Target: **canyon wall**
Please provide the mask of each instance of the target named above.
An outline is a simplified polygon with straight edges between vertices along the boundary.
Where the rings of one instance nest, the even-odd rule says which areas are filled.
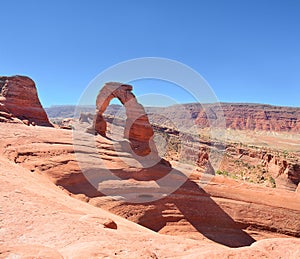
[[[280,132],[300,132],[300,108],[274,106],[258,104],[240,104],[222,103],[221,106],[222,107],[226,123],[226,128],[241,130],[271,131]],[[195,122],[202,127],[208,127],[208,117],[214,119],[219,107],[214,105],[204,105],[205,110],[197,105],[190,107],[191,115],[191,119],[195,118]]]

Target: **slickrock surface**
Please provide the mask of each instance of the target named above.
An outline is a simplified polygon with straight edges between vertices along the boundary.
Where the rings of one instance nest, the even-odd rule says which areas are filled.
[[[159,235],[131,222],[108,212],[72,198],[41,175],[35,174],[7,160],[0,157],[1,170],[0,179],[2,186],[0,190],[0,258],[103,258],[107,257],[114,258],[139,258],[174,257],[186,254],[192,255],[194,251],[205,245],[191,240],[181,243],[180,239],[175,237]],[[117,223],[118,229],[105,228],[104,224],[110,219]],[[220,246],[213,245],[217,249],[224,249]]]
[[[238,248],[228,248],[222,245],[211,237],[195,240],[184,237],[177,237],[155,233],[111,213],[69,196],[67,191],[60,188],[51,183],[48,177],[68,180],[68,170],[72,170],[72,161],[73,155],[70,144],[71,138],[71,131],[39,127],[31,127],[29,132],[26,126],[0,123],[2,138],[5,132],[13,132],[4,139],[12,144],[1,142],[0,168],[0,180],[1,184],[0,195],[0,258],[14,257],[27,258],[39,257],[46,258],[155,258],[239,258],[255,257],[276,258],[298,258],[300,254],[300,240],[296,238],[272,238],[258,241],[249,246]],[[227,217],[221,221],[233,224],[233,214],[244,217],[241,200],[246,200],[256,195],[246,207],[252,208],[256,218],[262,217],[266,221],[272,221],[276,218],[270,210],[269,218],[259,210],[259,206],[266,208],[265,202],[273,209],[277,208],[288,212],[297,211],[298,198],[291,196],[284,196],[285,192],[278,192],[277,197],[271,188],[271,193],[265,192],[266,188],[244,187],[240,188],[238,183],[233,189],[224,178],[220,178],[206,188],[205,192],[213,196],[201,196],[192,202],[187,197],[185,205],[178,203],[180,209],[186,211],[186,222],[194,222],[192,210],[195,204],[198,210],[206,202],[205,208],[215,207],[214,213],[211,220],[208,216],[205,223],[218,219],[214,215],[220,213],[222,201],[227,205],[222,207],[222,216],[227,206]],[[290,229],[297,224],[298,215],[281,214],[282,219],[286,221],[285,228]],[[170,231],[175,218],[171,213],[164,210],[163,217],[169,216],[168,222]],[[157,221],[155,205],[148,204],[151,213],[147,216]],[[104,228],[104,224],[111,219],[118,225],[117,229]],[[19,159],[9,161],[4,156],[10,157],[13,149]],[[216,227],[215,238],[221,238],[222,233]],[[37,171],[30,171],[36,164],[42,174]],[[173,227],[173,232],[181,226]],[[250,221],[256,220],[248,215]],[[193,193],[192,187],[187,192]],[[200,223],[194,227],[202,227]],[[215,206],[210,200],[215,200]],[[120,206],[121,211],[125,208]],[[231,208],[234,212],[230,213]]]
[[[40,103],[38,96],[36,87],[34,82],[29,77],[23,76],[14,76],[8,77],[4,76],[0,76],[0,122],[12,122],[44,126],[52,127],[52,125],[49,121],[46,113]]]
[[[2,253],[35,253],[35,249],[44,253],[49,247],[64,257],[72,255],[76,258],[85,254],[91,257],[104,256],[138,257],[144,254],[161,258],[185,257],[190,258],[220,257],[228,258],[233,255],[240,259],[252,254],[269,258],[284,255],[288,249],[290,258],[299,257],[299,238],[292,238],[300,235],[300,198],[299,193],[248,184],[218,176],[206,184],[204,180],[197,180],[200,176],[195,172],[185,184],[169,196],[157,201],[139,204],[125,202],[121,199],[115,200],[96,191],[82,174],[75,157],[71,131],[44,127],[30,127],[30,132],[25,125],[16,125],[1,123],[0,157],[6,157],[10,162],[1,158],[1,181],[3,185],[1,197],[1,217]],[[135,183],[143,183],[145,188],[151,190],[153,181],[168,173],[169,168],[162,163],[148,170],[135,169],[127,165],[133,163],[133,159],[129,154],[120,152],[113,140],[96,136],[97,153],[91,153],[90,160],[84,164],[91,170],[95,170],[94,159],[102,158],[106,166],[122,179],[115,181],[102,181],[106,188],[117,192],[121,196],[130,194]],[[137,235],[131,228],[134,224],[101,210],[105,209],[162,234],[177,235],[173,237],[153,233],[141,227],[137,227]],[[92,150],[85,138],[91,134],[82,133],[81,153]],[[111,218],[117,225],[117,229],[106,229],[103,224]],[[177,178],[184,177],[187,169],[180,165],[176,174]],[[87,214],[98,215],[95,220],[93,216],[87,216],[89,224],[80,223]],[[64,191],[53,185],[50,181],[60,186]],[[70,195],[78,200],[72,199]]]

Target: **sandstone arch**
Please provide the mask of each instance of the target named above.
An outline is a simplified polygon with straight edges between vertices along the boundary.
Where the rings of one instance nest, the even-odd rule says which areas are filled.
[[[99,134],[106,137],[107,124],[103,116],[103,114],[108,106],[110,102],[113,98],[117,98],[124,106],[126,110],[126,116],[127,116],[124,133],[124,138],[129,140],[132,148],[136,154],[144,156],[149,154],[151,151],[150,145],[153,150],[153,145],[149,144],[152,142],[152,137],[154,134],[153,130],[143,106],[137,102],[135,95],[131,92],[133,88],[131,85],[114,82],[110,82],[105,84],[98,94],[96,102],[96,113],[93,121],[93,125],[89,132],[93,132],[95,134]]]

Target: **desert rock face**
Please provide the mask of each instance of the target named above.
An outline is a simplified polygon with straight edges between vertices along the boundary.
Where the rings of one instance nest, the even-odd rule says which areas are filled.
[[[247,104],[229,104],[223,103],[222,107],[226,122],[226,127],[231,129],[244,130],[270,131],[281,132],[298,132],[300,129],[300,108],[281,107],[277,107],[269,105]],[[191,117],[196,118],[196,123],[203,127],[209,127],[208,118],[213,119],[219,107],[214,105],[207,105],[206,109],[204,110],[196,105],[190,107],[191,111]]]
[[[139,155],[148,155],[151,151],[150,142],[153,135],[153,130],[150,124],[146,113],[142,105],[138,103],[132,91],[132,86],[120,83],[113,82],[109,83],[106,83],[99,93],[97,97],[96,104],[96,114],[94,119],[93,126],[89,131],[93,132],[98,133],[103,136],[106,136],[107,124],[103,116],[103,114],[108,106],[110,101],[114,98],[118,98],[125,107],[126,111],[126,122],[124,134],[124,137],[129,140],[134,151]]]
[[[38,97],[37,90],[34,82],[30,78],[23,76],[14,76],[10,77],[2,76],[0,79],[0,121],[7,122],[22,122],[28,125],[36,125],[52,127],[52,125],[49,121],[47,115],[42,107]]]

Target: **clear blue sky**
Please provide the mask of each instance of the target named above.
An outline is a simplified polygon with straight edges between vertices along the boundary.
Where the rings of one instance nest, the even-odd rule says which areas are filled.
[[[105,69],[119,62],[140,57],[161,57],[173,59],[186,64],[196,70],[209,82],[220,101],[231,102],[252,102],[291,106],[300,106],[300,0],[282,0],[209,0],[205,1],[197,0],[126,0],[89,0],[85,1],[71,0],[34,0],[0,0],[1,13],[0,18],[1,33],[0,50],[0,75],[12,75],[17,74],[28,75],[36,82],[41,100],[44,106],[59,104],[76,104],[83,90],[96,75]],[[159,88],[155,86],[151,90],[147,87],[135,89],[136,93],[159,92]],[[182,97],[183,102],[190,101]],[[176,89],[171,93],[176,96]]]

